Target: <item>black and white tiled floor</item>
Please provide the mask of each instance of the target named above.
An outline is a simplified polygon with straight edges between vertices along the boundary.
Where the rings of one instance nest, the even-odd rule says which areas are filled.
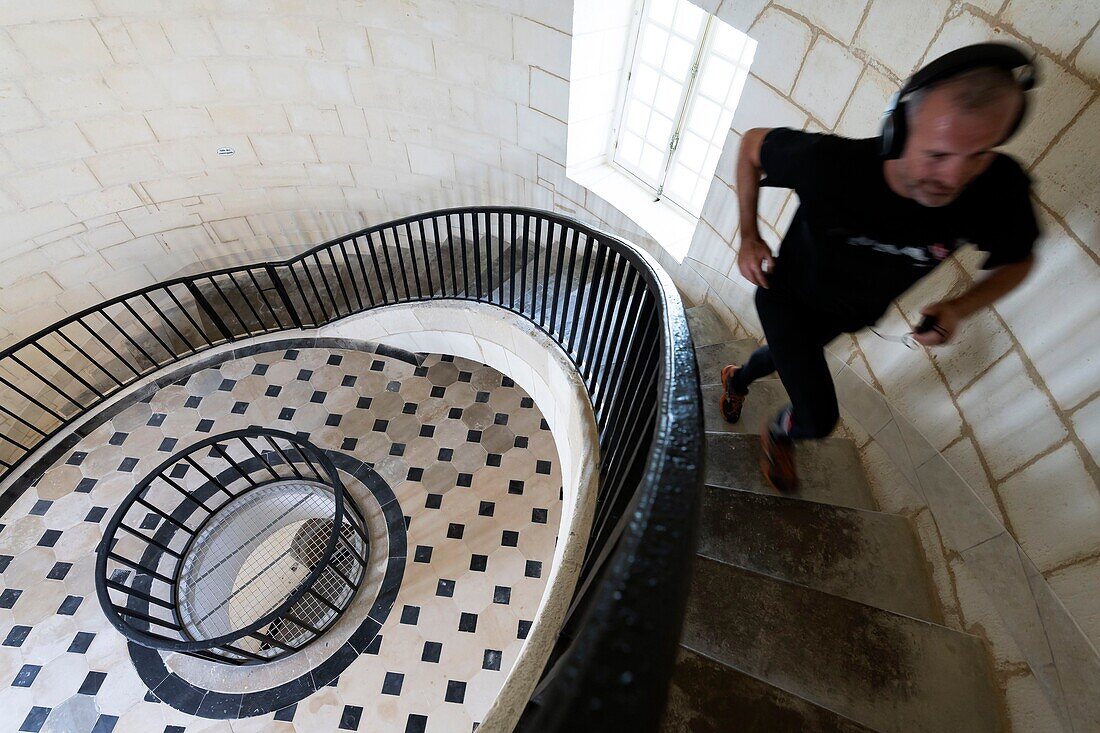
[[[88,732],[303,731],[470,731],[486,714],[519,652],[542,596],[560,519],[560,473],[553,438],[530,397],[494,369],[459,358],[428,356],[420,368],[396,358],[328,343],[292,348],[271,344],[196,371],[123,408],[58,457],[0,519],[0,730]],[[368,462],[394,491],[407,525],[407,559],[394,606],[373,643],[334,679],[295,704],[258,717],[217,719],[189,716],[156,699],[137,676],[124,639],[104,618],[95,596],[94,556],[103,528],[124,496],[143,475],[178,449],[214,434],[254,425],[306,433],[312,444]]]

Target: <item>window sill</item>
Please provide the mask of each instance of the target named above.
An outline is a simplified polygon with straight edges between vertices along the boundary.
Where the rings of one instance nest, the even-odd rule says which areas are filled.
[[[607,163],[603,163],[580,170],[567,170],[567,178],[588,189],[621,211],[657,241],[678,263],[682,262],[689,249],[698,220],[665,201],[654,201],[652,192],[646,189],[625,174]]]

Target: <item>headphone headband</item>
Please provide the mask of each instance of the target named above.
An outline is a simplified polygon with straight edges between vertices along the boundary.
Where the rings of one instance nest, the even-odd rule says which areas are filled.
[[[907,131],[905,115],[905,100],[914,92],[971,70],[986,67],[1000,68],[1011,73],[1018,69],[1024,69],[1013,78],[1025,93],[1038,84],[1038,72],[1036,64],[1022,49],[1014,45],[998,42],[986,42],[963,47],[949,52],[928,63],[912,75],[892,98],[883,116],[880,140],[882,156],[887,159],[899,157],[903,151]],[[1021,126],[1026,110],[1026,98],[1025,103],[1006,137],[1010,137]]]

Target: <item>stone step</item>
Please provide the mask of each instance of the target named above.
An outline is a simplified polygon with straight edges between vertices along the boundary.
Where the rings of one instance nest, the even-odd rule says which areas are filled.
[[[733,340],[732,332],[724,322],[718,317],[710,306],[704,305],[685,309],[690,334],[696,349]]]
[[[754,339],[740,339],[701,347],[696,346],[695,352],[700,373],[701,385],[720,384],[720,370],[729,363],[744,364],[759,345]],[[777,379],[777,375],[773,375],[766,379]]]
[[[779,379],[762,379],[753,383],[744,404],[740,420],[733,424],[727,423],[721,415],[719,403],[723,389],[721,385],[716,383],[702,386],[701,390],[704,403],[704,423],[707,431],[719,432],[759,434],[763,424],[773,419],[783,407],[789,404],[788,396]]]
[[[942,623],[942,614],[932,593],[929,576],[911,525],[904,517],[872,511],[842,507],[799,499],[710,486],[704,488],[698,554],[743,568],[923,620]]]
[[[678,652],[669,690],[669,695],[661,732],[666,733],[717,733],[727,731],[742,733],[869,733],[870,729],[694,651],[681,645]]]
[[[858,509],[876,510],[877,506],[854,443],[845,438],[827,438],[820,440],[799,442],[796,451],[796,459],[800,480],[800,489],[794,496],[802,499]],[[708,432],[706,454],[706,482],[712,485],[772,495],[779,495],[766,482],[759,468],[760,447],[758,436],[730,433]]]
[[[948,730],[975,733],[1001,730],[985,649],[979,638],[730,565],[697,555],[681,643],[728,666],[883,733],[941,733]]]

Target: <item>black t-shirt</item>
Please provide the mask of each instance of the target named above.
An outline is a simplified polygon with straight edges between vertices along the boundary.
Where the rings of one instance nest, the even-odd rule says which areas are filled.
[[[1030,179],[1013,159],[1002,154],[951,203],[942,207],[925,207],[892,191],[886,181],[876,138],[857,140],[778,127],[765,136],[760,153],[765,176],[762,185],[794,189],[799,198],[799,207],[783,240],[769,285],[796,293],[803,301],[832,313],[852,330],[876,322],[893,300],[964,244],[971,243],[988,253],[983,270],[1026,259],[1039,233],[1029,196]]]

